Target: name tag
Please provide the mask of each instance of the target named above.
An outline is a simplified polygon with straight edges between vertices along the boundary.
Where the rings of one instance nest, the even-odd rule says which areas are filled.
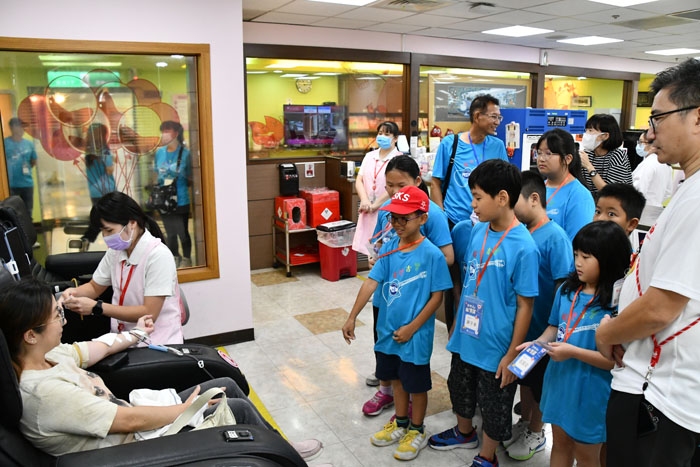
[[[173,178],[165,178],[164,181],[163,185],[166,186],[168,186],[172,184],[174,180]]]
[[[624,278],[618,280],[613,284],[612,297],[610,305],[612,307],[617,307],[619,303],[621,291],[625,280]]]
[[[544,343],[538,342],[534,342],[529,346],[522,350],[520,353],[508,367],[510,371],[521,379],[525,377],[546,354],[548,349],[550,346]]]
[[[464,308],[463,321],[460,330],[463,333],[478,339],[480,336],[480,330],[483,313],[483,308],[484,302],[476,296],[467,296],[464,301]]]
[[[31,173],[31,172],[30,168],[26,165],[24,165],[23,168],[23,175],[30,175]]]

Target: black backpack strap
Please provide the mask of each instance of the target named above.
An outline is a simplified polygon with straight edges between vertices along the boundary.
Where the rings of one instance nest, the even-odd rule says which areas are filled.
[[[442,189],[443,203],[445,198],[445,197],[451,178],[451,173],[454,165],[459,139],[459,134],[454,134],[454,139],[452,149],[451,157],[448,164],[446,172],[445,179],[442,185]]]
[[[184,145],[180,144],[178,157],[177,161],[176,172],[177,174],[175,178],[179,177],[179,172],[182,156],[183,150],[183,146]]]

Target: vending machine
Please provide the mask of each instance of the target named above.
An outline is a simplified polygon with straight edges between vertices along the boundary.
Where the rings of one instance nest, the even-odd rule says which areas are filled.
[[[571,133],[576,141],[580,141],[581,137],[585,132],[585,124],[587,120],[587,111],[580,110],[556,109],[511,108],[500,110],[504,120],[497,130],[497,137],[504,141],[511,162],[523,170],[528,170],[536,167],[535,154],[535,146],[541,135],[552,129],[559,128]]]

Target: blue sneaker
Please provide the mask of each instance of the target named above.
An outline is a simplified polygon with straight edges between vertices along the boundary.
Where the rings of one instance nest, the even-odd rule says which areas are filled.
[[[497,457],[494,454],[494,460],[495,461],[491,462],[478,455],[473,459],[471,466],[472,467],[498,467],[499,465]]]
[[[478,447],[479,443],[478,437],[475,428],[472,432],[472,435],[468,437],[464,437],[455,426],[452,428],[432,436],[430,437],[428,445],[432,448],[438,450],[450,450],[458,448],[474,449]]]

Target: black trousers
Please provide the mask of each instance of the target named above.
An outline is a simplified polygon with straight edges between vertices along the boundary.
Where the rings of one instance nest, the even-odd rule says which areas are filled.
[[[654,466],[675,467],[690,467],[692,459],[700,442],[700,434],[691,431],[682,427],[669,419],[657,409],[653,408],[652,415],[657,421],[657,427],[656,431],[642,436],[638,435],[638,426],[640,413],[644,416],[644,412],[640,412],[640,406],[643,399],[642,395],[636,395],[612,390],[608,404],[606,416],[607,440],[607,465],[613,467],[650,467]]]
[[[189,212],[190,207],[188,206],[179,206],[175,212],[167,214],[161,214],[161,218],[164,226],[166,238],[166,244],[175,257],[181,256],[185,258],[190,258],[191,254],[192,244],[191,237],[188,230]],[[178,243],[178,237],[182,246],[182,255],[179,254]]]

